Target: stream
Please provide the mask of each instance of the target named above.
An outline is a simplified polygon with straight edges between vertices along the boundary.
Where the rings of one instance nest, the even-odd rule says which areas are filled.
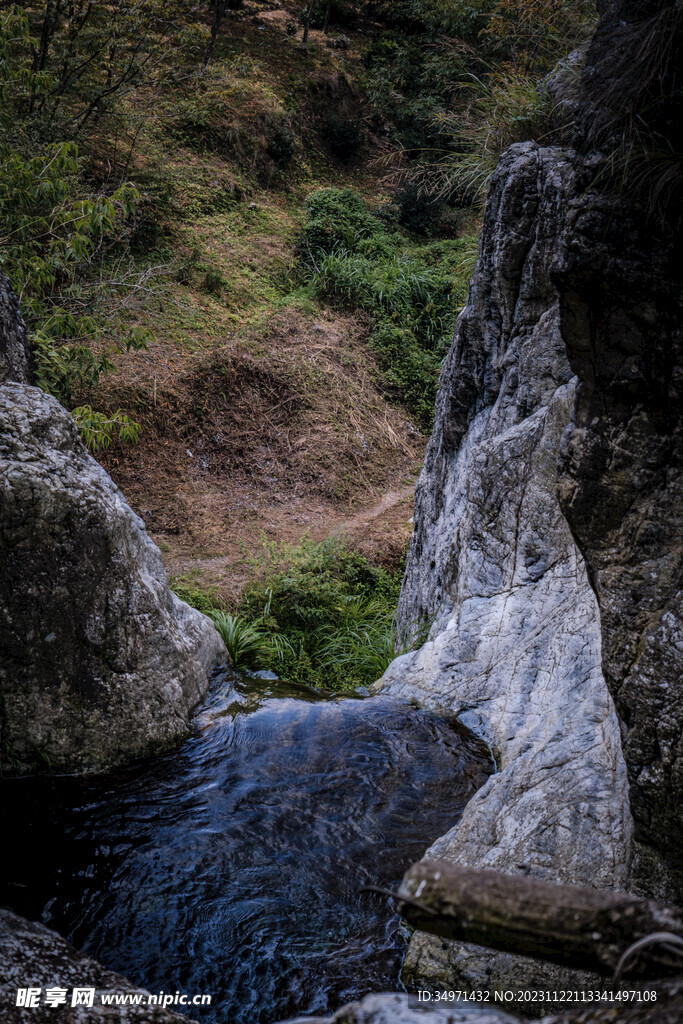
[[[395,888],[407,867],[458,820],[464,806],[493,770],[488,750],[461,726],[386,696],[329,698],[285,683],[224,674],[198,717],[198,732],[180,748],[152,761],[96,779],[56,778],[5,779],[0,786],[7,822],[11,823],[13,845],[5,850],[6,869],[1,902],[59,931],[106,965],[153,992],[211,993],[212,1006],[192,1009],[191,1016],[205,1024],[270,1024],[292,1015],[327,1012],[372,990],[396,989],[405,943],[404,927],[385,899],[357,892],[366,883]]]

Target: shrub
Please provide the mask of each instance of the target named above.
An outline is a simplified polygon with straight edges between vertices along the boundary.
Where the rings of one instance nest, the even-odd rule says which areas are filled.
[[[296,137],[287,119],[281,118],[273,121],[268,136],[266,151],[268,155],[279,168],[284,168],[289,165],[296,152]]]
[[[431,428],[441,365],[441,356],[421,348],[412,332],[383,320],[371,332],[369,341],[377,355],[384,382],[390,393],[400,400],[413,416],[418,426],[427,431]]]
[[[72,416],[78,427],[81,437],[88,448],[95,452],[100,451],[110,446],[114,436],[118,437],[119,441],[137,444],[140,435],[141,427],[120,410],[108,415],[102,412],[95,411],[91,406],[85,405],[72,410]]]
[[[426,236],[432,236],[436,234],[443,218],[445,203],[443,197],[429,195],[422,191],[416,182],[408,182],[397,194],[395,198],[396,203],[399,208],[399,219],[401,224],[410,231]]]
[[[359,240],[382,231],[382,224],[367,212],[361,196],[352,189],[325,188],[317,191],[308,196],[304,204],[305,223],[298,240],[297,251],[300,261],[310,269],[316,266],[321,256],[332,253],[336,249],[342,247],[350,251],[354,250]]]

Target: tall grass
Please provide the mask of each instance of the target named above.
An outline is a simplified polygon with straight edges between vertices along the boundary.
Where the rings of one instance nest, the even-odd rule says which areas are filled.
[[[261,659],[266,652],[266,637],[260,624],[247,621],[243,617],[223,611],[211,611],[211,617],[217,630],[224,642],[233,666],[238,667]]]
[[[368,214],[359,195],[351,190],[323,189],[309,197],[298,250],[301,269],[318,296],[370,314],[374,323],[368,340],[375,350],[386,390],[403,404],[420,427],[430,430],[441,361],[450,343],[456,317],[465,296],[471,252],[477,241],[471,237],[419,243],[400,233],[387,231],[379,217]]]
[[[180,576],[173,584],[184,600],[210,615],[225,644],[231,662],[237,669],[272,670],[282,679],[326,690],[343,691],[368,685],[378,679],[397,655],[422,644],[427,627],[411,629],[409,643],[397,635],[394,616],[403,572],[378,567],[334,537],[318,543],[306,537],[297,545],[264,542],[261,549],[249,557],[253,578],[245,588],[238,609],[232,613],[216,606],[218,599],[216,592],[200,588],[195,580],[192,587]]]
[[[242,626],[253,625],[255,649],[247,655],[256,667],[270,669],[285,679],[329,690],[345,690],[367,685],[379,678],[398,652],[394,619],[401,574],[375,566],[334,538],[318,543],[306,538],[297,546],[265,545],[263,551],[252,560],[255,577],[245,590],[238,617]]]

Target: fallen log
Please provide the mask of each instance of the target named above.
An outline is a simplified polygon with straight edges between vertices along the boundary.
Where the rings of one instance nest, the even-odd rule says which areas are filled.
[[[448,938],[549,961],[569,968],[587,969],[609,977],[617,973],[632,978],[659,978],[683,973],[683,914],[677,908],[622,893],[553,884],[523,875],[507,875],[492,871],[472,869],[444,861],[420,861],[406,872],[397,896],[400,913],[413,928]]]

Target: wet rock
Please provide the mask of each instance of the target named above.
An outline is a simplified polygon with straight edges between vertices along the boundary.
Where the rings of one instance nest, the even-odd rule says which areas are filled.
[[[100,997],[103,993],[146,997],[147,993],[124,978],[107,969],[74,948],[59,935],[38,923],[29,922],[6,910],[0,909],[0,962],[2,966],[2,978],[0,984],[0,1008],[4,1024],[40,1024],[57,1019],[64,1024],[98,1024],[102,1022],[118,1022],[137,1021],[156,1024],[186,1022],[192,1019],[155,1005],[110,1007],[102,1005]],[[16,1006],[18,990],[39,989],[38,1007]],[[93,1005],[70,1006],[75,988],[96,990]],[[45,1004],[46,990],[59,988],[67,1003],[51,1007]]]
[[[556,465],[561,436],[568,423],[576,386],[561,336],[559,298],[549,273],[574,185],[572,154],[527,143],[513,146],[503,156],[490,188],[478,264],[442,375],[434,429],[416,494],[415,526],[398,613],[406,630],[415,622],[434,619],[429,640],[419,651],[396,659],[378,686],[458,716],[492,746],[500,768],[469,803],[459,825],[429,848],[430,856],[558,881],[618,888],[627,883],[631,823],[618,720],[602,673],[599,613],[582,558],[558,504]],[[413,985],[450,988],[534,986],[557,970],[525,959],[478,949],[415,933],[406,958],[405,975]]]
[[[331,1017],[300,1017],[285,1024],[515,1024],[519,1020],[498,1009],[462,1004],[452,1004],[436,1005],[426,1001],[420,1001],[417,996],[400,993],[371,994],[362,1000],[343,1007]]]

